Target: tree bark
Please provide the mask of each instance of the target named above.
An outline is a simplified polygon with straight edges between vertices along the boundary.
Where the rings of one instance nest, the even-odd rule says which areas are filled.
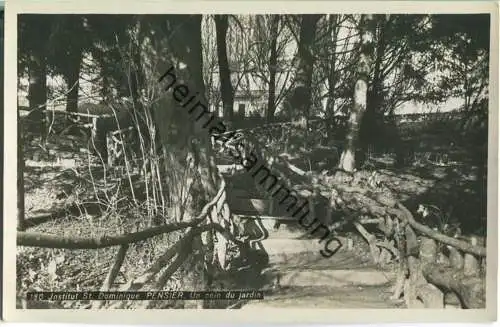
[[[268,123],[273,122],[276,108],[276,87],[277,61],[278,57],[277,46],[278,32],[280,19],[280,15],[271,15],[271,24],[270,28],[271,38],[270,48],[269,67],[269,83],[268,102],[266,115],[266,119]]]
[[[65,80],[69,89],[67,96],[66,111],[71,112],[77,112],[78,104],[79,84],[79,80],[83,55],[83,40],[85,36],[83,28],[83,21],[79,19],[77,20],[72,20],[68,21],[66,26],[64,27],[69,29],[73,36],[69,45],[61,44],[61,46],[66,47],[68,52],[66,57],[60,59],[64,61]]]
[[[47,52],[50,35],[52,32],[52,22],[42,15],[28,15],[22,18],[22,24],[24,24],[23,33],[23,38],[21,44],[21,49],[26,52],[29,82],[28,97],[30,110],[33,110],[31,117],[37,121],[42,139],[44,143],[46,136],[46,121],[45,117],[47,97],[46,74],[47,76]]]
[[[383,101],[383,79],[381,67],[385,55],[386,43],[386,19],[383,14],[377,27],[378,31],[377,43],[375,52],[374,69],[373,78],[368,96],[367,103],[367,111],[373,111],[382,110],[381,105]]]
[[[39,48],[35,49],[30,57],[29,68],[29,86],[28,97],[30,110],[33,110],[31,117],[39,122],[40,133],[44,141],[46,137],[46,124],[45,115],[47,98],[46,75],[46,57],[43,49]]]
[[[231,121],[233,118],[233,109],[234,93],[231,81],[230,70],[227,53],[227,45],[226,41],[228,26],[228,15],[216,15],[214,16],[216,27],[217,52],[219,68],[220,84],[220,88],[223,105],[223,115],[226,120]]]
[[[367,102],[368,78],[370,71],[371,64],[370,51],[370,46],[372,39],[372,34],[366,26],[366,21],[370,19],[372,15],[362,15],[360,26],[361,31],[360,56],[359,64],[357,68],[357,79],[354,88],[353,103],[353,107],[349,118],[347,135],[346,136],[346,145],[339,162],[339,169],[350,172],[354,171],[356,164],[356,149],[357,147],[361,121],[366,110]]]
[[[300,33],[298,43],[298,58],[297,69],[295,79],[295,86],[291,93],[290,102],[292,111],[292,115],[297,115],[304,118],[306,123],[306,138],[305,142],[307,143],[308,133],[308,124],[310,112],[312,91],[311,90],[314,59],[312,48],[316,33],[316,25],[321,17],[321,15],[306,14],[301,16],[301,22]]]
[[[332,52],[329,60],[330,62],[328,76],[328,97],[326,106],[326,110],[327,118],[329,122],[327,131],[329,140],[333,140],[334,136],[335,120],[335,87],[337,83],[337,78],[336,65],[337,55],[336,50],[338,34],[338,19],[339,15],[331,15],[329,25],[332,35],[331,46]]]
[[[74,67],[72,70],[67,72],[66,81],[67,79],[67,84],[70,89],[67,95],[66,111],[71,112],[77,112],[78,104],[79,83],[80,69],[81,61],[82,57],[82,53],[78,54],[75,54],[75,58],[72,61],[73,65],[69,65]]]
[[[134,47],[132,51],[131,66],[132,67],[130,79],[130,87],[131,97],[133,102],[133,106],[132,110],[136,112],[141,112],[142,100],[143,92],[145,88],[145,80],[142,67],[142,62],[143,56],[142,56],[140,48],[144,41],[144,28],[142,18],[138,18],[136,36],[138,44]]]
[[[171,37],[169,42],[171,49],[170,61],[176,76],[177,83],[186,85],[189,95],[186,99],[193,95],[198,93],[196,105],[186,106],[175,100],[179,97],[179,92],[174,91],[175,87],[168,88],[166,97],[171,99],[171,109],[175,114],[174,118],[177,125],[180,129],[178,135],[172,137],[166,127],[170,125],[171,121],[163,121],[167,117],[160,112],[165,108],[156,108],[156,122],[158,126],[164,153],[168,153],[178,170],[177,175],[186,177],[170,183],[179,190],[188,189],[188,195],[183,202],[174,202],[176,210],[191,217],[200,210],[202,204],[207,202],[215,196],[221,183],[210,142],[210,127],[215,115],[209,112],[205,94],[205,89],[203,77],[202,60],[201,15],[171,15],[168,19]],[[200,237],[194,237],[193,246],[196,253],[195,261],[202,276],[197,276],[197,285],[192,287],[205,289],[213,273],[211,263],[214,248],[212,230],[209,230]],[[167,163],[165,169],[169,175],[172,166]]]
[[[384,59],[386,48],[386,15],[380,15],[376,18],[376,23],[373,32],[376,44],[373,55],[373,75],[369,84],[367,95],[367,105],[366,112],[363,116],[361,123],[359,140],[361,151],[361,160],[367,152],[370,145],[375,146],[379,148],[393,142],[385,132],[386,126],[384,120],[384,109],[383,104],[384,100],[384,96],[383,92],[384,84],[382,64]]]

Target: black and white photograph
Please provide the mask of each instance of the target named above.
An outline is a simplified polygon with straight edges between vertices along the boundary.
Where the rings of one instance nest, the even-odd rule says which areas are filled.
[[[6,148],[4,230],[4,307],[17,319],[48,310],[79,312],[107,311],[119,322],[122,308],[141,317],[140,309],[170,310],[168,314],[188,309],[203,322],[202,312],[222,308],[246,313],[248,322],[270,309],[298,315],[297,309],[331,309],[331,317],[304,317],[304,321],[335,321],[336,309],[356,309],[351,321],[363,321],[364,312],[405,312],[414,309],[439,309],[443,311],[420,311],[421,319],[439,320],[440,312],[455,320],[469,312],[490,320],[496,318],[497,228],[496,188],[498,152],[491,133],[498,130],[497,76],[490,76],[492,59],[498,64],[498,39],[492,43],[492,27],[498,29],[495,7],[485,5],[469,12],[394,12],[379,5],[377,12],[335,12],[335,5],[325,3],[318,11],[236,10],[218,3],[213,11],[206,0],[197,11],[129,13],[96,10],[100,2],[90,1],[82,11],[57,10],[57,2],[46,1],[53,6],[45,12],[6,5],[6,33],[18,49],[6,52],[6,83],[11,88],[6,103]],[[215,316],[230,315],[220,309]]]

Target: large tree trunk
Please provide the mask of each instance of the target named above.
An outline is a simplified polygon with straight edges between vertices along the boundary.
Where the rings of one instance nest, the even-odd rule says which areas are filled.
[[[392,110],[385,105],[384,92],[384,75],[383,62],[386,55],[387,39],[387,26],[391,15],[377,15],[377,22],[375,31],[376,35],[376,43],[373,62],[373,77],[369,86],[367,97],[367,108],[361,123],[359,140],[361,151],[360,162],[368,152],[370,145],[376,150],[387,151],[395,151],[398,164],[403,163],[405,152],[397,129]],[[386,113],[389,113],[389,120],[386,119]]]
[[[35,49],[40,51],[33,51],[33,53],[30,57],[29,68],[28,66],[29,74],[29,86],[28,97],[30,110],[33,110],[31,117],[39,122],[39,131],[41,134],[43,142],[46,137],[46,121],[45,117],[47,97],[46,76],[46,60],[44,51],[40,49]]]
[[[305,143],[307,146],[308,140],[308,124],[311,106],[311,98],[312,94],[311,90],[314,59],[312,52],[312,46],[314,42],[316,31],[316,25],[322,15],[316,15],[306,14],[301,16],[301,23],[300,34],[298,42],[298,56],[297,69],[295,79],[295,86],[291,93],[290,99],[290,103],[292,111],[292,115],[299,115],[295,118],[304,119],[305,121]]]
[[[30,110],[33,110],[31,117],[39,123],[40,132],[43,142],[46,138],[46,121],[45,117],[47,97],[46,72],[47,58],[47,51],[50,33],[52,32],[52,26],[46,17],[34,15],[23,17],[23,20],[26,25],[24,42],[25,46],[24,50],[28,52],[28,68],[29,82],[28,97]]]
[[[354,171],[356,164],[356,156],[355,156],[358,140],[361,121],[366,110],[367,100],[368,81],[371,63],[370,56],[370,44],[372,40],[372,36],[366,25],[366,21],[370,19],[372,15],[362,15],[360,23],[360,31],[361,37],[359,65],[357,67],[357,79],[354,88],[354,101],[348,124],[348,129],[346,137],[346,145],[341,157],[339,164],[340,169],[350,172]]]
[[[166,98],[171,102],[167,107],[162,107],[155,109],[155,120],[160,135],[163,151],[171,160],[166,162],[165,169],[168,176],[172,170],[177,170],[179,176],[186,177],[172,180],[169,184],[171,189],[185,189],[189,190],[187,197],[183,197],[179,194],[174,202],[176,209],[184,217],[193,217],[197,215],[204,204],[211,200],[217,193],[221,181],[216,167],[209,136],[210,125],[213,115],[208,110],[202,72],[201,28],[201,15],[173,15],[168,18],[169,32],[172,36],[169,43],[172,52],[169,59],[173,67],[170,71],[170,75],[163,78],[162,89],[171,83],[174,75],[178,85],[182,84],[186,85],[188,93],[181,102],[176,101],[184,92],[179,92],[175,85],[167,88]],[[200,266],[204,274],[197,279],[198,285],[192,286],[203,291],[208,286],[212,275],[211,260],[213,256],[213,235],[210,231],[195,239],[193,246]],[[199,94],[190,106],[185,106],[186,100],[195,94]],[[173,118],[177,129],[176,135],[172,135],[168,127],[172,125]],[[170,69],[166,66],[165,71]]]
[[[337,83],[337,79],[336,64],[337,57],[336,48],[339,28],[338,27],[338,21],[339,15],[330,15],[329,20],[329,28],[332,34],[331,37],[331,49],[330,62],[328,76],[328,95],[326,107],[326,114],[328,122],[327,121],[328,126],[327,131],[329,140],[333,140],[334,136],[335,120],[335,87]]]
[[[383,59],[384,59],[386,46],[386,18],[383,14],[379,18],[379,23],[377,27],[377,42],[375,54],[373,78],[370,91],[368,94],[367,105],[367,111],[378,111],[380,112],[384,109],[381,106],[383,102],[383,86],[384,81],[382,76],[383,72],[381,68]]]
[[[55,25],[61,36],[57,46],[66,51],[58,52],[60,58],[57,58],[58,64],[61,69],[68,88],[66,108],[67,112],[77,112],[78,104],[79,80],[81,67],[83,56],[83,51],[85,39],[85,31],[83,25],[83,18],[74,19],[64,18]]]
[[[271,24],[270,28],[271,38],[270,50],[269,65],[269,75],[270,73],[269,82],[268,103],[267,107],[266,118],[267,122],[271,122],[274,120],[274,116],[276,108],[276,80],[278,52],[277,51],[277,42],[280,17],[279,15],[271,15]]]
[[[229,121],[233,120],[233,103],[234,91],[231,83],[229,63],[228,63],[226,39],[228,27],[228,15],[216,15],[214,16],[216,27],[217,51],[219,69],[220,83],[220,87],[223,105],[223,114],[225,119]]]
[[[79,81],[81,65],[83,54],[83,49],[78,45],[66,58],[67,62],[66,81],[69,89],[67,97],[66,111],[71,112],[77,112],[78,104],[79,85]],[[79,44],[78,41],[75,43]]]

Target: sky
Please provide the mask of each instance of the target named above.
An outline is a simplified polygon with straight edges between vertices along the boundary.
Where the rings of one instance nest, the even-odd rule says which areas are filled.
[[[442,112],[446,112],[454,110],[458,108],[463,105],[463,99],[455,98],[450,98],[445,102],[438,105],[426,105],[422,103],[418,103],[408,102],[402,105],[396,110],[396,114],[422,113],[433,112],[437,111]]]

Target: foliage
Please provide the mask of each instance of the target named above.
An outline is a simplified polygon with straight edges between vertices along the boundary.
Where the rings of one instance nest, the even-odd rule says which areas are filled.
[[[435,63],[434,68],[445,73],[440,79],[439,87],[450,96],[464,98],[463,110],[475,110],[483,99],[487,98],[488,94],[489,62],[489,15],[434,15],[432,19],[432,38],[434,45],[432,55]]]

